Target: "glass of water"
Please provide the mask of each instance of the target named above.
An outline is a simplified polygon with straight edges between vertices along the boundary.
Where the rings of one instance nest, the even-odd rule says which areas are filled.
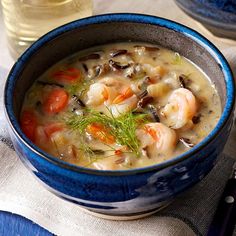
[[[10,52],[11,56],[16,60],[30,45],[42,35],[59,26],[74,20],[92,15],[92,0],[1,0],[6,31],[8,41],[8,45]]]

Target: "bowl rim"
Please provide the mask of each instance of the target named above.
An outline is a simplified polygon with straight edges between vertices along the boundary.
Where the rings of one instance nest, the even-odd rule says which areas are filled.
[[[235,100],[235,90],[232,72],[226,60],[219,50],[207,39],[199,33],[192,29],[176,22],[163,18],[149,15],[130,13],[114,13],[112,14],[106,14],[88,17],[68,23],[57,28],[44,35],[40,38],[28,48],[16,62],[9,73],[5,86],[4,95],[4,109],[8,124],[19,140],[41,159],[41,158],[66,170],[82,173],[107,176],[116,176],[131,175],[153,171],[158,171],[176,164],[184,160],[189,159],[201,149],[211,142],[220,132],[232,114]],[[199,44],[208,51],[217,62],[223,73],[226,86],[226,102],[220,118],[214,129],[199,143],[196,146],[180,155],[160,163],[149,166],[139,168],[124,170],[100,170],[83,167],[68,163],[50,155],[43,151],[30,141],[21,130],[13,111],[13,94],[15,82],[27,63],[35,52],[45,45],[44,44],[65,33],[72,30],[90,25],[108,23],[110,22],[125,22],[145,24],[156,25],[181,33]]]

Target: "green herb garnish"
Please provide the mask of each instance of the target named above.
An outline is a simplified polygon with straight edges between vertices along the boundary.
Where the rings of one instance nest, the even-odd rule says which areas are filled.
[[[172,63],[172,64],[176,65],[180,65],[182,63],[182,59],[180,54],[176,52],[174,54],[174,59]]]
[[[96,123],[102,125],[108,130],[109,134],[113,136],[118,144],[126,146],[139,157],[140,155],[139,141],[136,136],[136,130],[140,122],[145,122],[147,114],[135,114],[131,112],[126,113],[119,116],[115,118],[110,110],[108,115],[96,111],[91,109],[87,109],[87,115],[83,116],[79,116],[73,115],[69,117],[66,123],[74,130],[78,130],[83,136],[86,132],[86,128],[90,125]]]
[[[67,92],[71,95],[75,95],[74,94],[78,95],[83,96],[84,92],[88,90],[89,86],[93,83],[95,82],[92,80],[88,81],[84,80],[84,82],[79,82],[75,84],[69,85],[68,85],[65,87]]]

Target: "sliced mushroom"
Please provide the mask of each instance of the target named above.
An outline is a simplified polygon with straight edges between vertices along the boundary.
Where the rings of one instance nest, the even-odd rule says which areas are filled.
[[[145,50],[151,52],[155,52],[161,50],[157,47],[145,46]]]
[[[138,95],[138,99],[139,98],[141,99],[148,95],[148,93],[146,89]]]
[[[181,87],[186,88],[190,90],[189,87],[188,87],[191,82],[192,81],[188,78],[189,77],[184,74],[182,74],[178,76],[178,79]]]
[[[180,83],[180,87],[185,88],[186,88],[185,81],[184,82],[184,78],[181,74],[178,78]]]
[[[201,114],[200,114],[196,116],[193,116],[192,120],[193,124],[196,124],[200,123],[201,119]]]
[[[178,140],[182,143],[182,144],[188,148],[191,148],[195,146],[193,143],[191,143],[190,139],[182,137]]]
[[[146,96],[142,98],[138,101],[137,106],[138,108],[142,108],[146,107],[149,103],[153,102],[153,98],[149,96]]]
[[[88,73],[88,68],[86,64],[84,63],[82,63],[82,66],[85,72]]]
[[[120,164],[124,163],[126,158],[124,157],[122,157],[120,158],[116,160],[115,159],[115,164]]]
[[[97,155],[104,155],[105,153],[106,152],[100,149],[91,149],[92,152]]]
[[[123,70],[128,68],[132,65],[129,63],[125,64],[121,64],[120,62],[113,61],[112,59],[110,60],[109,61],[109,66],[114,70]]]
[[[160,119],[158,115],[157,109],[154,107],[156,106],[154,106],[150,104],[149,103],[148,108],[151,113],[153,118],[156,122],[160,122]]]
[[[128,51],[124,49],[122,49],[120,50],[112,51],[110,54],[111,57],[113,58],[118,56],[127,54]]]
[[[89,69],[88,73],[88,77],[90,78],[94,78],[98,77],[102,75],[104,75],[110,71],[110,69],[109,65],[105,63],[106,64],[100,65],[94,66],[94,67]]]
[[[79,106],[84,108],[85,107],[86,107],[84,103],[77,95],[73,95],[72,97],[73,101],[75,101]]]

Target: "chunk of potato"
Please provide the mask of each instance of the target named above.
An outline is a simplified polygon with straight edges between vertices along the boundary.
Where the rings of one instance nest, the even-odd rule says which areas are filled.
[[[150,96],[156,98],[156,97],[160,97],[164,96],[169,92],[170,88],[167,83],[160,82],[156,84],[152,84],[147,87],[147,91]]]

